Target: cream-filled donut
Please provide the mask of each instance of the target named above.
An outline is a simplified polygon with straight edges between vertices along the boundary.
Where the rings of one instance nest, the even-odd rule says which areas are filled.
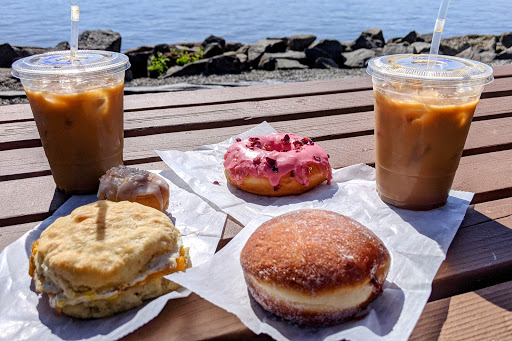
[[[272,219],[258,227],[248,240],[241,252],[240,260],[249,292],[264,309],[282,317],[297,323],[321,326],[335,324],[351,318],[363,309],[381,293],[390,265],[390,254],[380,239],[366,227],[352,219],[334,212],[322,210],[299,210]]]
[[[237,139],[237,142],[230,146],[224,156],[224,165],[226,178],[233,185],[248,192],[261,195],[278,196],[302,193],[327,180],[328,185],[332,177],[328,154],[310,139],[306,137],[300,137],[294,134],[275,133],[270,135],[249,137],[244,139]]]

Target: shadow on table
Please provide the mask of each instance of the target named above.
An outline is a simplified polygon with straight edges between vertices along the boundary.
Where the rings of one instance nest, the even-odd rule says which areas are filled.
[[[376,335],[380,336],[384,336],[390,333],[395,326],[400,316],[404,306],[405,296],[401,288],[393,284],[386,281],[384,287],[383,293],[372,302],[369,307],[357,315],[353,320],[341,323],[337,325],[321,328],[317,328],[303,325],[299,325],[289,322],[282,318],[267,311],[249,294],[251,307],[254,313],[261,322],[267,324],[278,331],[282,335],[286,338],[292,340],[322,340],[331,335],[359,326],[365,326]]]
[[[469,207],[463,222],[464,227],[459,228],[448,251],[444,266],[451,269],[461,262],[465,262],[465,270],[450,276],[446,276],[434,281],[432,291],[427,308],[430,312],[423,315],[409,340],[423,340],[428,335],[428,339],[437,340],[449,315],[452,296],[473,292],[494,305],[508,311],[512,311],[512,287],[506,283],[512,281],[512,258],[508,249],[512,243],[512,229],[489,217]],[[478,309],[479,305],[474,305],[474,309]],[[467,309],[471,309],[468,302]],[[477,252],[479,257],[474,257]],[[475,310],[475,314],[479,313]]]
[[[115,315],[109,318],[99,319],[78,319],[67,316],[61,313],[56,312],[49,304],[48,296],[42,295],[39,299],[37,308],[40,321],[55,335],[64,340],[80,340],[109,334],[130,322],[136,315],[132,309]],[[141,309],[145,304],[143,305],[135,309]]]
[[[294,201],[301,202],[311,200],[316,200],[320,201],[328,199],[333,197],[339,187],[335,184],[328,185],[324,182],[313,188],[301,194],[296,195],[276,196],[264,196],[250,193],[242,190],[228,182],[227,185],[228,190],[235,196],[251,204],[263,204],[267,205],[270,203],[267,201],[275,201],[279,199],[285,198],[289,198],[290,201]]]

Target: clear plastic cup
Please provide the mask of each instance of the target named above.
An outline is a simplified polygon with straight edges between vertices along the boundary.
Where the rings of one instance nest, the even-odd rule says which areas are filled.
[[[123,96],[125,71],[130,65],[126,56],[116,52],[79,50],[75,59],[71,60],[69,51],[59,51],[26,57],[15,62],[12,66],[12,74],[21,80],[30,103],[39,134],[57,187],[67,193],[93,193],[98,189],[99,177],[112,167],[123,164]]]
[[[375,129],[375,162],[377,189],[382,201],[401,208],[415,210],[427,210],[443,206],[446,202],[463,150],[474,112],[485,84],[493,82],[492,68],[482,63],[461,58],[446,56],[438,56],[433,68],[427,66],[429,55],[393,55],[374,58],[369,63],[367,71],[372,77],[374,93]]]

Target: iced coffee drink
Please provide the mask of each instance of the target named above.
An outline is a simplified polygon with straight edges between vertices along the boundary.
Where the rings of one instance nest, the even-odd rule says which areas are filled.
[[[368,72],[373,76],[375,108],[375,161],[377,188],[379,195],[383,201],[401,208],[417,210],[428,210],[445,205],[460,160],[475,109],[477,105],[484,85],[492,80],[492,69],[485,64],[451,57],[439,56],[437,69],[425,71],[428,57],[417,55],[398,55],[381,57],[371,61]]]
[[[100,51],[78,51],[78,61],[70,62],[68,51],[29,57],[17,65],[13,65],[13,73],[21,79],[28,97],[43,146],[57,187],[67,193],[92,193],[97,190],[100,178],[109,168],[123,164],[123,101],[124,71],[127,66],[127,58],[122,54]],[[27,65],[39,67],[37,71],[27,70]],[[57,71],[51,69],[56,67]]]

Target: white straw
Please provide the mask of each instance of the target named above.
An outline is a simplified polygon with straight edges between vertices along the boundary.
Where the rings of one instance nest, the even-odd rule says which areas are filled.
[[[76,57],[76,55],[78,48],[78,37],[79,15],[79,8],[78,4],[76,0],[69,0],[69,3],[71,7],[71,31],[70,42],[71,58],[73,61]]]
[[[429,68],[436,64],[440,44],[442,32],[443,32],[447,14],[449,3],[450,0],[441,0],[441,3],[436,21],[433,34],[431,46],[429,54],[428,64],[427,64]]]

